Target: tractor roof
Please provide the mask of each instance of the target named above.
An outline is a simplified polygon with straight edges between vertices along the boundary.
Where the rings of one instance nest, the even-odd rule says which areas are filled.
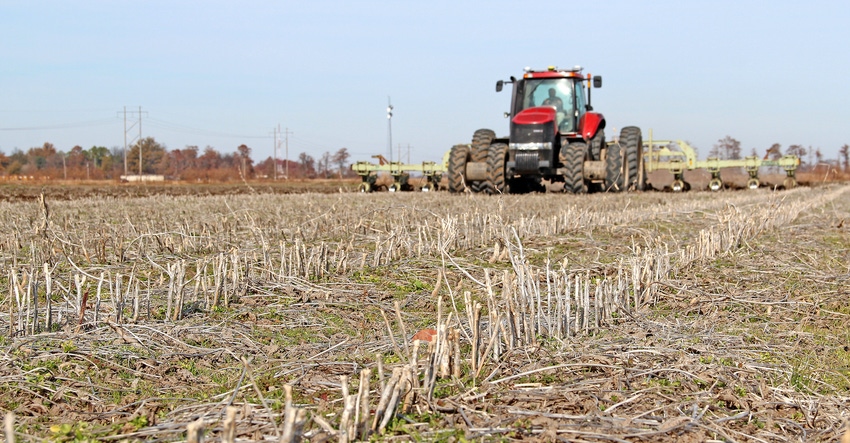
[[[554,66],[550,66],[545,70],[535,70],[527,67],[523,76],[524,79],[535,78],[577,78],[582,79],[581,70],[582,72],[582,67],[576,66],[570,69],[559,69]]]

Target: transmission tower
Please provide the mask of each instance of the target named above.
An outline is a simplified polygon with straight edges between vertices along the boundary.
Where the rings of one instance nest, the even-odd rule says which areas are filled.
[[[123,155],[124,159],[124,175],[128,175],[128,161],[127,157],[128,149],[128,134],[132,131],[135,126],[138,126],[138,135],[134,138],[130,138],[129,143],[131,144],[135,141],[141,142],[142,136],[142,115],[148,112],[143,112],[141,106],[138,107],[138,111],[128,111],[125,105],[123,109],[124,129],[124,150]],[[141,145],[140,143],[139,158],[139,174],[141,177],[142,171],[142,154]],[[135,116],[135,120],[131,122],[130,126],[128,128],[128,113],[131,119]],[[119,115],[122,113],[119,110]]]

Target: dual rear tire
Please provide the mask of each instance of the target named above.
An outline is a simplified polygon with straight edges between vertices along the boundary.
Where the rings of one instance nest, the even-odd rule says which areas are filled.
[[[453,193],[469,192],[480,193],[501,193],[506,192],[507,186],[505,175],[505,163],[507,155],[507,144],[492,144],[496,132],[488,129],[480,129],[473,134],[471,145],[455,145],[450,151],[447,170],[448,186],[449,191]],[[466,167],[469,162],[483,163],[487,164],[487,178],[483,180],[466,180]]]
[[[509,192],[508,181],[506,175],[506,165],[508,153],[508,146],[503,143],[498,143],[490,146],[487,159],[487,171],[488,177],[485,192],[492,194],[503,194]]]
[[[468,188],[465,178],[466,165],[469,159],[469,153],[470,149],[469,145],[454,145],[450,151],[447,170],[448,186],[449,192],[456,193],[466,192]]]
[[[629,126],[622,128],[618,142],[611,144],[608,148],[605,161],[606,161],[605,190],[609,192],[622,192],[630,190],[644,191],[646,184],[646,177],[643,159],[643,148],[641,130],[637,127]]]
[[[495,137],[495,131],[488,129],[479,129],[473,134],[470,153],[471,161],[484,163],[488,162],[492,142]],[[488,192],[488,180],[473,180],[468,185],[473,192]]]

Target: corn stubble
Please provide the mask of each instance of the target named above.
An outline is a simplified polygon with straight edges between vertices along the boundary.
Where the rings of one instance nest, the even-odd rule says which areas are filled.
[[[850,335],[823,325],[846,322],[847,247],[848,186],[773,192],[593,195],[461,196],[442,193],[390,195],[384,194],[191,196],[0,203],[0,259],[4,336],[0,405],[6,411],[6,441],[61,437],[65,431],[119,439],[354,441],[382,438],[442,439],[460,429],[466,438],[531,437],[593,441],[675,441],[682,438],[723,441],[834,440],[843,434],[850,371],[822,366],[799,347],[816,344],[821,353],[834,352]],[[425,340],[410,340],[421,328],[433,328]],[[46,431],[34,424],[46,418],[55,426]],[[85,422],[70,431],[59,424]]]

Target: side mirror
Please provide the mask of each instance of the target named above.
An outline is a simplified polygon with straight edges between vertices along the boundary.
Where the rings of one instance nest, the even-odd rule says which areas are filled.
[[[505,81],[499,80],[496,84],[496,92],[501,92],[503,88],[504,82]]]
[[[596,88],[601,88],[602,86],[602,77],[600,76],[594,76],[593,79],[593,87]]]

